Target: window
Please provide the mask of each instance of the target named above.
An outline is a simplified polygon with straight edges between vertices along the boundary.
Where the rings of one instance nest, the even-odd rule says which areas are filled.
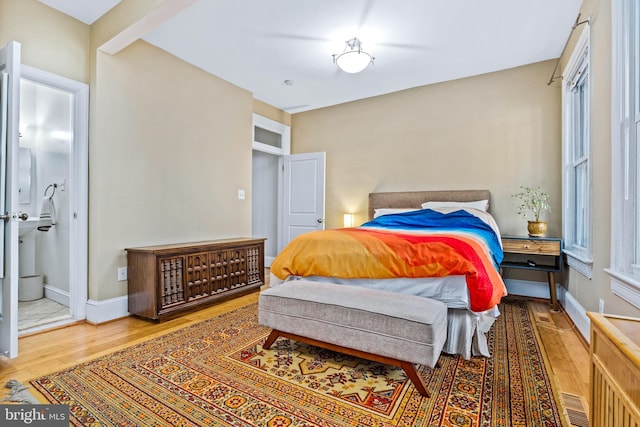
[[[253,116],[253,149],[275,155],[286,155],[290,154],[290,127],[283,124],[254,113]]]
[[[262,128],[258,126],[254,126],[254,136],[253,140],[257,142],[263,143],[277,148],[282,148],[282,134],[278,133]]]
[[[563,162],[564,166],[563,181],[563,199],[565,251],[569,265],[586,276],[591,278],[591,185],[590,110],[591,95],[590,82],[589,29],[587,25],[582,33],[566,68],[563,89],[563,108],[564,112],[563,129]]]
[[[612,32],[613,37],[612,62],[612,196],[611,266],[607,271],[611,277],[611,291],[640,308],[640,154],[638,149],[640,141],[640,67],[637,53],[640,48],[640,4],[635,0],[617,0],[612,2],[613,13]]]

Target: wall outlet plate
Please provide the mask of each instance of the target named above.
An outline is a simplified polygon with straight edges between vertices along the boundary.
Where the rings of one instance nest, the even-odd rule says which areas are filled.
[[[118,270],[118,281],[126,281],[127,279],[127,267],[119,267]]]

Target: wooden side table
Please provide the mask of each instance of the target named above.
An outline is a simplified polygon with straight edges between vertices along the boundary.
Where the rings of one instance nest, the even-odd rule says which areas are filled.
[[[558,305],[555,282],[555,273],[561,271],[562,267],[562,256],[563,242],[562,238],[542,237],[502,236],[503,251],[505,256],[503,261],[500,266],[502,270],[512,268],[547,272],[549,288],[552,310],[558,311]],[[536,259],[530,260],[523,259],[523,255],[534,255]]]

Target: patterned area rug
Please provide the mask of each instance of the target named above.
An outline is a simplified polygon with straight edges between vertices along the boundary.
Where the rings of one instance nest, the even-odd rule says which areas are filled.
[[[253,304],[83,364],[36,379],[30,383],[51,402],[69,404],[73,425],[106,426],[336,426],[556,426],[568,424],[552,388],[543,354],[526,305],[521,302],[508,302],[500,305],[501,314],[488,335],[492,357],[465,360],[457,356],[443,355],[435,370],[420,366],[418,371],[424,379],[432,398],[422,398],[400,369],[332,352],[281,338],[267,351],[261,346],[269,330],[257,325],[257,304]]]

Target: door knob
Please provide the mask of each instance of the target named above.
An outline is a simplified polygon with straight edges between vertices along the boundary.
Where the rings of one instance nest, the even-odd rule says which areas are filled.
[[[323,218],[318,218],[317,221],[317,223],[322,223],[324,222]]]
[[[0,220],[3,220],[4,222],[8,222],[12,219],[12,214],[7,212],[8,213],[2,214],[0,216]],[[22,212],[18,214],[17,213],[16,217],[21,220],[25,221],[28,219],[28,215],[26,212]]]

